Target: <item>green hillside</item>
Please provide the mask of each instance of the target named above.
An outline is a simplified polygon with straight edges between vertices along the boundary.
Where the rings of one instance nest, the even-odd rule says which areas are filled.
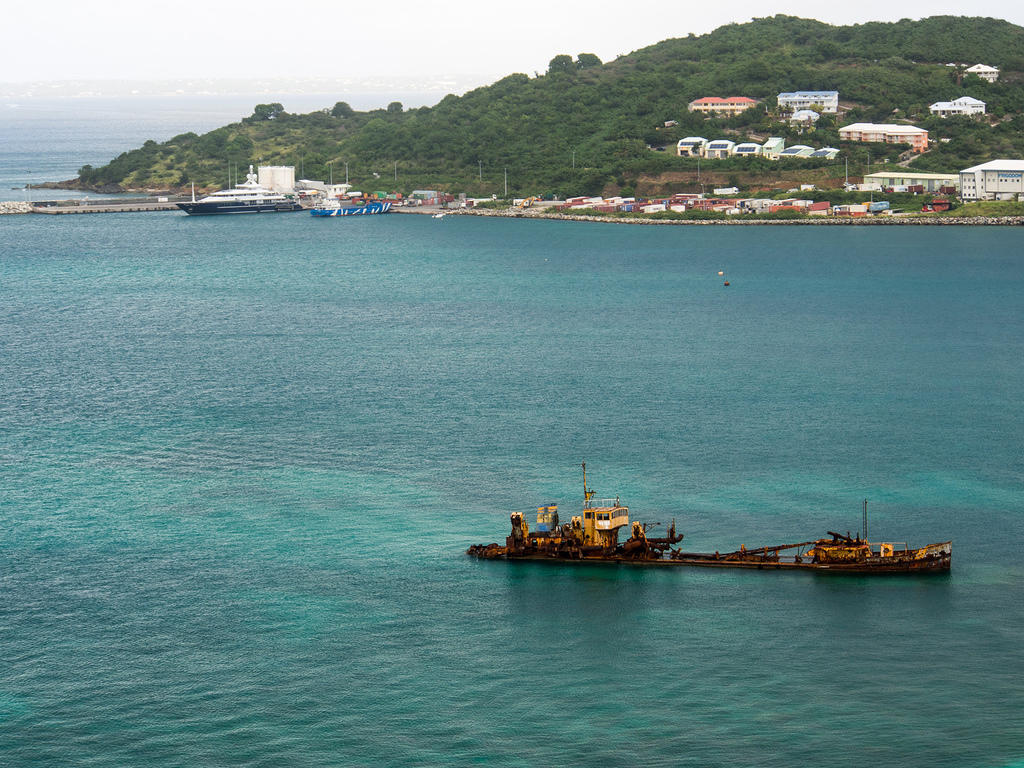
[[[950,171],[995,157],[1022,157],[1024,152],[1024,28],[997,19],[950,17],[840,27],[784,15],[721,27],[710,34],[667,40],[604,64],[593,54],[556,55],[543,76],[515,74],[459,97],[451,94],[434,107],[405,110],[397,102],[384,109],[357,113],[342,102],[320,112],[292,116],[275,105],[259,105],[250,118],[202,135],[184,134],[161,144],[151,141],[99,168],[84,167],[79,173],[82,186],[141,188],[223,185],[229,163],[241,167],[251,163],[295,165],[308,178],[342,178],[347,161],[351,180],[363,188],[408,190],[425,187],[481,194],[503,193],[506,168],[510,194],[561,194],[693,183],[697,161],[673,157],[674,143],[683,136],[785,136],[788,143],[837,146],[845,151],[839,161],[788,160],[785,164],[754,158],[703,162],[702,172],[725,179],[769,183],[794,166],[838,179],[844,159],[849,159],[851,174],[896,159],[903,147],[874,144],[840,144],[835,117],[823,115],[816,129],[801,135],[776,119],[775,94],[793,90],[839,90],[841,103],[850,109],[839,121],[909,121],[931,130],[935,148],[911,163],[916,169]],[[764,100],[763,105],[730,119],[709,119],[686,111],[691,99],[713,95],[742,95]],[[927,104],[968,95],[988,102],[988,119],[930,117]],[[999,82],[989,84],[946,63],[986,63],[1002,70]]]

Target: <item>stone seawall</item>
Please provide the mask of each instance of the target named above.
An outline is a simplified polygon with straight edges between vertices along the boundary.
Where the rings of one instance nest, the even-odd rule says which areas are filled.
[[[15,214],[27,214],[32,212],[32,208],[31,203],[19,201],[0,201],[0,215]]]

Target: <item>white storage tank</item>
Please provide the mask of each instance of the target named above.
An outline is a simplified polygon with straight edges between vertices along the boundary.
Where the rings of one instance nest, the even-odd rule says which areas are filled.
[[[263,187],[282,194],[294,194],[295,182],[295,171],[294,166],[258,166],[258,182]]]

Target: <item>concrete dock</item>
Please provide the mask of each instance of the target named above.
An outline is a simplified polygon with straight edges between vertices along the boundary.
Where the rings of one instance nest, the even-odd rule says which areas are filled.
[[[70,200],[37,202],[32,204],[30,212],[51,215],[105,213],[138,212],[178,210],[176,204],[177,198],[154,199],[150,198],[141,198],[126,200]]]

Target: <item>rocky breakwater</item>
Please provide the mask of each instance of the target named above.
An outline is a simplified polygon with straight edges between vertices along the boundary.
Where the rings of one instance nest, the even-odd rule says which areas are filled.
[[[0,201],[0,215],[13,214],[26,214],[32,212],[32,207],[30,203],[21,201]]]

